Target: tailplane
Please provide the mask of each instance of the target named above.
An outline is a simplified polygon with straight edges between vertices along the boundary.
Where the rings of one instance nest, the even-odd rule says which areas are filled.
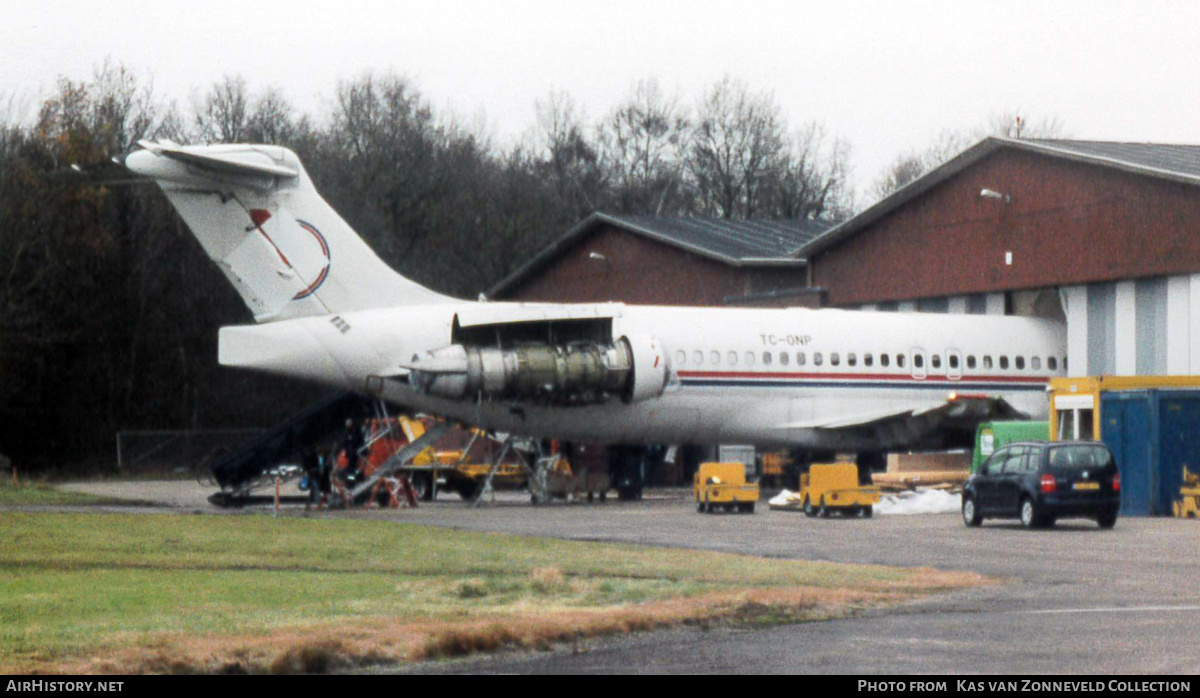
[[[402,305],[455,301],[401,276],[383,262],[317,192],[295,153],[283,147],[256,145],[179,146],[174,143],[141,142],[143,148],[124,159],[126,167],[157,182],[206,251],[232,283],[258,322]]]

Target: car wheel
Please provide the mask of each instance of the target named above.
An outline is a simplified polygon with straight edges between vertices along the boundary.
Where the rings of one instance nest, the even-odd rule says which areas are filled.
[[[698,499],[697,498],[696,504],[696,508],[698,513],[704,513],[704,505],[702,501]]]
[[[967,526],[972,527],[980,526],[982,522],[982,518],[975,501],[973,497],[964,497],[962,505],[962,514],[964,522]]]
[[[818,515],[823,518],[828,518],[830,515],[830,511],[827,507],[825,503],[824,497],[822,496],[819,502],[819,506]]]
[[[805,497],[803,504],[803,509],[806,516],[811,517],[815,517],[816,513],[809,498]]]
[[[1020,521],[1025,528],[1035,528],[1039,526],[1041,522],[1036,506],[1031,498],[1026,497],[1021,501],[1020,510]]]
[[[1103,513],[1098,517],[1097,522],[1100,527],[1106,529],[1110,529],[1114,527],[1118,516],[1118,512],[1114,511],[1109,513]]]
[[[745,512],[748,514],[753,514],[755,510],[755,503],[751,502],[746,505]]]

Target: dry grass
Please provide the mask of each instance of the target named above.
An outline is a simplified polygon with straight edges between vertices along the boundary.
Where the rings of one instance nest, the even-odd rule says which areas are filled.
[[[396,624],[391,618],[369,618],[354,622],[284,630],[248,637],[162,635],[141,648],[129,647],[104,657],[60,663],[55,670],[67,673],[225,673],[316,674],[374,665],[448,658],[512,648],[547,650],[558,644],[686,625],[706,627],[713,624],[807,622],[847,617],[863,610],[893,604],[913,597],[913,589],[904,584],[902,589],[863,591],[810,588],[757,589],[723,592],[612,608],[530,613],[459,621],[431,620]],[[978,585],[981,578],[967,574],[945,574],[930,569],[922,575],[941,588]]]

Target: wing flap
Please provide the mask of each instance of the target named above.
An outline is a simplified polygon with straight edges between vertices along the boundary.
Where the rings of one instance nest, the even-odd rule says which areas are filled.
[[[776,429],[814,429],[833,430],[882,426],[887,423],[906,420],[977,421],[1000,418],[1007,419],[1020,418],[1025,416],[1001,398],[949,396],[945,400],[916,402],[906,405],[880,410],[849,415],[837,415],[827,418],[782,424]]]

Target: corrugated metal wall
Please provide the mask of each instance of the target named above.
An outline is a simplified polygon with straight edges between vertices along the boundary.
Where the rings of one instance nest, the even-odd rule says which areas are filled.
[[[1115,284],[1091,284],[1087,289],[1087,351],[1086,372],[1082,375],[1111,375],[1116,373],[1116,319]]]

